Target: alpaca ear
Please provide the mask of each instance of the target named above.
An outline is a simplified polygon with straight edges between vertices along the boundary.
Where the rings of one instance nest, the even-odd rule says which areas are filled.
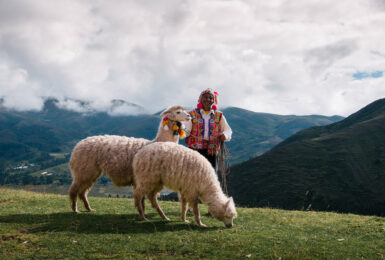
[[[227,208],[232,205],[234,205],[234,201],[232,197],[230,197],[228,201],[226,203],[226,208]]]
[[[226,204],[226,214],[229,215],[233,215],[235,218],[237,215],[237,213],[235,207],[234,201],[232,197],[230,197]]]
[[[164,117],[170,114],[170,112],[167,108],[165,111],[164,111],[160,114],[163,118]]]
[[[224,208],[225,212],[225,216],[229,215],[230,210],[230,206],[231,200],[229,199],[225,204]]]

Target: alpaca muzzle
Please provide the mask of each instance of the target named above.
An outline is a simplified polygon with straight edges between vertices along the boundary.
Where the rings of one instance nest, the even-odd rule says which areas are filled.
[[[227,228],[231,228],[233,225],[233,223],[225,223],[225,225]]]

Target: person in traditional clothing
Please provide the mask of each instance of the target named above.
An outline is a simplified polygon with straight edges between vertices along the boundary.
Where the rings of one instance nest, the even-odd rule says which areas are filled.
[[[191,121],[185,122],[186,140],[187,145],[192,149],[196,150],[208,159],[212,165],[216,170],[216,159],[221,147],[222,142],[231,141],[232,131],[222,112],[217,109],[218,99],[218,93],[210,89],[205,89],[199,96],[197,107],[189,112],[191,116]]]

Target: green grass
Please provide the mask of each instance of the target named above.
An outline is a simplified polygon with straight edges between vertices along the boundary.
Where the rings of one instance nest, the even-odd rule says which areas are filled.
[[[131,259],[166,259],[170,258],[219,259],[300,259],[383,259],[385,255],[385,219],[379,217],[317,212],[290,211],[271,209],[258,209],[238,208],[239,217],[234,221],[235,225],[232,229],[225,228],[222,222],[203,216],[202,220],[209,228],[199,228],[193,220],[193,216],[189,214],[190,224],[179,221],[179,204],[175,202],[159,202],[166,214],[171,218],[171,222],[163,222],[152,208],[147,207],[149,222],[139,221],[131,199],[111,199],[90,197],[90,203],[97,212],[75,215],[71,213],[68,198],[64,196],[7,189],[0,189],[0,258],[5,259]],[[201,213],[206,214],[207,208],[201,205]]]

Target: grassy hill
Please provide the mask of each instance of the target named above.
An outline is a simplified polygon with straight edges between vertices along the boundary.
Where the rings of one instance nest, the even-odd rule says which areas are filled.
[[[131,199],[115,199],[89,198],[97,212],[75,215],[70,212],[69,201],[65,196],[26,192],[0,188],[0,257],[4,259],[166,259],[174,258],[203,259],[383,259],[385,255],[385,218],[321,212],[288,211],[264,208],[238,208],[239,217],[234,221],[235,225],[231,230],[224,228],[223,223],[204,216],[202,220],[209,228],[199,228],[193,221],[193,216],[189,214],[190,224],[179,221],[179,202],[159,202],[172,221],[164,223],[152,208],[148,208],[150,222],[139,221]],[[207,208],[201,205],[201,213],[207,212]]]
[[[265,154],[261,156],[232,167],[228,182],[230,192],[241,205],[254,207],[259,206],[269,206],[290,209],[302,209],[310,208],[318,210],[330,210],[344,212],[354,212],[364,214],[370,214],[385,215],[385,106],[385,98],[371,104],[343,120],[334,124],[306,129],[290,137]]]

